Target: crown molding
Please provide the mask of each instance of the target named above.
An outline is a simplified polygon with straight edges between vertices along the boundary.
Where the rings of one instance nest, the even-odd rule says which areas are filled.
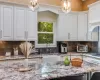
[[[89,8],[98,4],[100,5],[100,0],[98,1],[97,1],[87,6],[89,7]]]

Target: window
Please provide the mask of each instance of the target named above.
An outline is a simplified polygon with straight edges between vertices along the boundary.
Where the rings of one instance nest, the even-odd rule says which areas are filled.
[[[53,29],[53,23],[47,22],[39,22],[38,25],[38,44],[53,44],[53,36],[54,38]]]

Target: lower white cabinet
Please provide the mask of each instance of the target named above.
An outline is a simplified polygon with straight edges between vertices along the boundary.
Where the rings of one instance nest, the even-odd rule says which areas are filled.
[[[79,13],[78,14],[78,41],[87,41],[88,37],[88,17],[87,13],[81,12]]]
[[[1,7],[1,11],[0,9],[1,13],[0,11],[1,17],[0,19],[2,20],[0,20],[1,24],[1,25],[0,29],[1,27],[0,32],[0,36],[1,40],[13,40],[13,6],[5,5],[0,5]]]

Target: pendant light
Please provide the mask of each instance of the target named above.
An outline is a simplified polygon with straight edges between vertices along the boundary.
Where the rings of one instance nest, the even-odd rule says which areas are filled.
[[[29,4],[29,8],[34,11],[35,10],[39,7],[38,0],[30,0]]]
[[[71,0],[62,0],[62,11],[65,13],[69,13],[71,10]]]

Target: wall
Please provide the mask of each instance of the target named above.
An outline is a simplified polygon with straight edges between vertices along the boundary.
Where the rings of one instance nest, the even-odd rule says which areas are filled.
[[[41,11],[43,12],[38,12],[38,21],[42,21],[55,22],[57,19],[57,15],[56,14],[49,11]]]

